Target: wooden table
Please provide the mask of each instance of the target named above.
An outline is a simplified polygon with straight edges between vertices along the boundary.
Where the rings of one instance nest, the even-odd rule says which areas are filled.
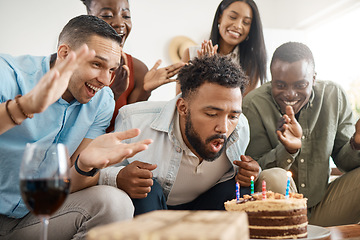
[[[346,239],[350,240],[350,239],[354,240],[356,239],[360,239],[360,225],[358,224],[352,224],[348,225],[336,226],[331,227],[327,227],[330,231],[331,232],[330,237],[326,238],[326,240],[335,240]]]

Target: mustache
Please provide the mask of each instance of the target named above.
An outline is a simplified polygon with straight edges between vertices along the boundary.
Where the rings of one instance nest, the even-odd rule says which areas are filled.
[[[206,139],[206,143],[209,143],[213,140],[218,139],[223,139],[225,144],[227,142],[227,138],[226,135],[218,134],[216,134]]]

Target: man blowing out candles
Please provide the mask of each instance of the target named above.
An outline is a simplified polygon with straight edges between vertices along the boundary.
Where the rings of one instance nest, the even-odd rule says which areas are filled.
[[[246,76],[239,66],[234,64],[226,57],[216,55],[211,57],[207,56],[195,59],[180,70],[178,77],[181,87],[182,94],[167,102],[146,102],[127,105],[120,110],[115,126],[116,131],[135,127],[141,129],[142,135],[129,141],[136,141],[140,138],[152,138],[154,142],[146,152],[140,153],[135,157],[128,159],[122,164],[100,172],[100,183],[118,187],[128,193],[132,199],[135,207],[135,215],[157,209],[199,210],[224,209],[224,201],[235,198],[235,180],[241,184],[241,195],[249,193],[250,179],[251,175],[257,177],[259,173],[259,164],[250,157],[243,155],[248,144],[249,138],[249,130],[247,121],[242,112],[242,96],[246,82]]]

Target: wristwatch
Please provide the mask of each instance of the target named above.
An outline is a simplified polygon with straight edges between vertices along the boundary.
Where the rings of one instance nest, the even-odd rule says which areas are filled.
[[[99,170],[98,168],[94,168],[90,171],[86,172],[81,170],[78,166],[77,161],[78,163],[78,159],[80,155],[81,154],[79,154],[76,159],[74,165],[76,171],[80,174],[84,176],[86,176],[93,177]]]

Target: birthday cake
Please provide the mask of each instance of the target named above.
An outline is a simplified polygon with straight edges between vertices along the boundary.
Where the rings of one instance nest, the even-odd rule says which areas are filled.
[[[269,190],[266,194],[266,199],[263,199],[263,195],[265,197],[262,193],[256,193],[251,195],[245,195],[238,200],[234,199],[230,201],[225,202],[225,209],[228,211],[245,211],[248,215],[250,238],[255,239],[288,239],[307,238],[307,200],[302,194],[290,193],[287,200],[283,194],[274,193]]]

